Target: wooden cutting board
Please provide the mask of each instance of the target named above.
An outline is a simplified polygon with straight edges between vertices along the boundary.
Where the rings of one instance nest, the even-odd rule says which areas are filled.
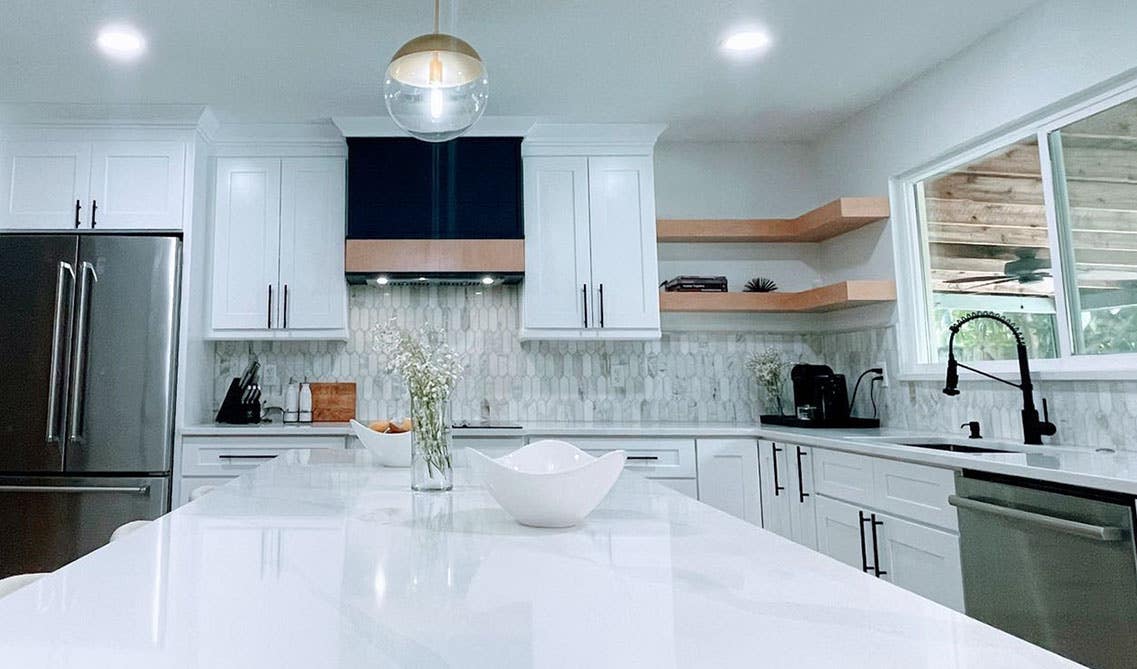
[[[346,422],[355,418],[356,406],[356,383],[322,383],[312,382],[311,386],[313,409],[313,422]]]

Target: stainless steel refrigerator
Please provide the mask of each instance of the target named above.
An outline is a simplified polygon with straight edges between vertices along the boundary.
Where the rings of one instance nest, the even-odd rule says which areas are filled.
[[[103,545],[116,527],[130,520],[155,518],[168,511],[172,460],[181,251],[179,238],[160,236],[0,234],[0,575],[53,570]]]

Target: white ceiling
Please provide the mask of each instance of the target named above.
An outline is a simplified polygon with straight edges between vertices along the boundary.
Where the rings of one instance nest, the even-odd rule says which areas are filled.
[[[487,62],[491,78],[490,114],[535,116],[569,121],[669,123],[666,139],[733,140],[762,139],[797,140],[812,139],[1034,4],[1035,0],[750,0],[609,0],[443,0],[444,26],[471,42]],[[211,105],[223,121],[306,121],[338,115],[382,115],[381,79],[387,60],[403,41],[431,28],[430,0],[182,0],[4,0],[0,29],[0,102],[202,103]],[[124,19],[138,27],[149,40],[149,52],[137,62],[126,64],[105,60],[95,51],[94,36],[101,24]],[[740,26],[764,26],[775,42],[763,58],[745,63],[722,57],[718,41]]]

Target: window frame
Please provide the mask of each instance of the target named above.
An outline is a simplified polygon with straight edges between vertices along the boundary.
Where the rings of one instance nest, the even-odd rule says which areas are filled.
[[[893,253],[897,282],[897,351],[900,380],[943,380],[946,362],[933,362],[931,321],[932,289],[930,278],[930,260],[927,255],[919,209],[922,199],[916,195],[925,180],[983,157],[1033,135],[1038,142],[1048,239],[1052,261],[1058,351],[1058,358],[1031,358],[1031,367],[1037,378],[1045,380],[1137,380],[1137,353],[1094,354],[1074,353],[1075,334],[1069,295],[1077,302],[1076,279],[1067,276],[1066,268],[1072,267],[1072,246],[1060,239],[1070,228],[1061,229],[1059,219],[1067,213],[1054,185],[1063,166],[1052,164],[1051,133],[1083,119],[1137,98],[1137,77],[1131,76],[1122,84],[1104,84],[1096,90],[1066,100],[955,148],[927,163],[889,179],[889,195],[893,213]],[[982,368],[993,373],[1017,374],[1017,361],[985,361]],[[964,379],[982,379],[979,375],[964,370],[960,372]]]

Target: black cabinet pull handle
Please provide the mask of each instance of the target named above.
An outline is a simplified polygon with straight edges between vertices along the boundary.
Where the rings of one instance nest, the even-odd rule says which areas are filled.
[[[656,456],[645,456],[641,455],[635,456],[631,455],[627,455],[625,460],[632,461],[658,461],[660,457]]]
[[[862,571],[866,573],[869,572],[870,568],[867,561],[867,551],[866,538],[864,528],[865,523],[869,520],[865,515],[863,511],[858,511],[859,523],[860,544],[862,560]]]
[[[80,200],[77,199],[75,203],[75,211],[74,226],[77,230],[81,224],[80,217],[81,205]]]
[[[272,286],[270,283],[268,286],[267,313],[267,328],[272,330],[272,322],[273,324],[272,313],[273,300],[272,291]]]
[[[94,229],[97,223],[96,219],[97,209],[97,200],[92,200],[91,228]]]
[[[599,286],[599,297],[600,315],[599,326],[604,329],[605,326],[605,320],[604,297],[604,286],[602,282]]]
[[[288,328],[289,308],[289,294],[288,285],[285,283],[283,290],[283,326],[286,330]]]
[[[809,493],[804,492],[804,487],[802,467],[802,457],[806,454],[801,447],[796,447],[797,469],[797,475],[799,487],[799,503],[804,504],[805,498],[810,496]]]
[[[773,466],[774,492],[775,496],[779,496],[781,491],[785,490],[784,486],[780,486],[777,462],[777,454],[784,450],[776,446],[776,444],[772,444],[772,458]]]
[[[873,552],[874,564],[873,568],[875,576],[879,577],[889,572],[879,569],[879,559],[878,542],[877,527],[884,524],[882,521],[878,521],[875,512],[871,516],[871,531],[873,543]]]
[[[588,328],[588,318],[587,283],[582,284],[583,313],[583,324],[584,328]]]
[[[256,460],[264,460],[276,458],[276,454],[269,455],[237,454],[219,454],[217,458],[231,460],[239,459]]]

